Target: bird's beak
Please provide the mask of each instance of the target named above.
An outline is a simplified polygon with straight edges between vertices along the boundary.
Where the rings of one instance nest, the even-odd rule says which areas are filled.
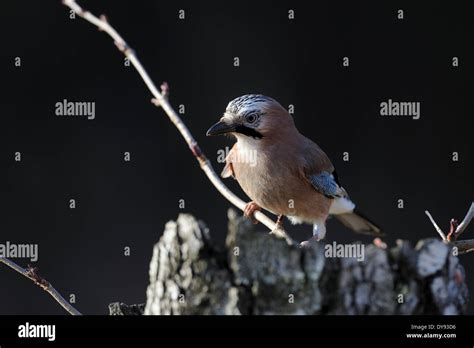
[[[208,136],[212,136],[224,134],[235,131],[235,126],[232,124],[228,124],[223,121],[219,121],[211,127],[208,130],[206,134]]]

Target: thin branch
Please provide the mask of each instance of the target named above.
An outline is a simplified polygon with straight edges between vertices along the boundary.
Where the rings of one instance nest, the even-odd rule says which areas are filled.
[[[441,229],[437,224],[431,215],[426,209],[425,212],[425,213],[428,217],[433,225],[435,229],[441,237],[443,241],[446,241],[447,239],[446,235],[444,233]]]
[[[134,52],[126,42],[119,34],[109,23],[104,15],[99,18],[82,8],[73,0],[63,0],[63,4],[67,6],[71,9],[79,16],[96,26],[100,30],[106,32],[114,41],[118,49],[128,58],[143,80],[153,96],[152,102],[157,106],[162,108],[181,134],[192,152],[199,162],[201,167],[211,182],[222,195],[234,205],[243,211],[245,209],[246,203],[239,198],[224,185],[214,170],[210,162],[203,153],[187,127],[167,100],[167,88],[162,87],[162,91],[159,91]],[[272,231],[277,229],[277,225],[268,217],[260,212],[255,212],[254,217]]]
[[[81,313],[72,306],[69,302],[65,300],[59,292],[45,279],[38,275],[37,268],[29,267],[25,269],[18,265],[10,259],[4,257],[0,257],[0,261],[6,265],[32,281],[41,288],[52,296],[64,309],[72,315],[81,315]]]
[[[459,226],[456,219],[451,219],[450,224],[450,230],[446,237],[445,233],[440,229],[440,228],[435,221],[429,212],[425,210],[425,213],[429,218],[438,233],[441,237],[443,242],[446,244],[456,247],[459,254],[462,254],[474,251],[474,239],[466,240],[456,240],[462,233],[472,220],[474,213],[474,201],[470,207],[465,217]]]
[[[465,229],[469,224],[474,216],[474,202],[472,202],[470,207],[465,217],[461,223],[459,224],[454,233],[454,238],[456,239],[462,234]]]
[[[474,240],[472,239],[468,240],[463,240],[452,242],[450,243],[457,248],[459,254],[462,254],[474,251]]]

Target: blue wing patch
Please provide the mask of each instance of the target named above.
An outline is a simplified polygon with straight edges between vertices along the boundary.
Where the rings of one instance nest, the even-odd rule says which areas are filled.
[[[324,195],[329,198],[334,198],[342,196],[343,190],[339,186],[336,181],[336,180],[332,174],[324,171],[318,174],[309,176],[309,180],[316,190],[317,190]]]

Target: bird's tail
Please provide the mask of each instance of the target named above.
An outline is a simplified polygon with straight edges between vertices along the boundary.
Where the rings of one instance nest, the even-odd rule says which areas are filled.
[[[358,212],[354,210],[354,211],[346,213],[334,215],[341,223],[353,231],[358,233],[371,235],[376,236],[382,236],[384,235],[379,227]]]

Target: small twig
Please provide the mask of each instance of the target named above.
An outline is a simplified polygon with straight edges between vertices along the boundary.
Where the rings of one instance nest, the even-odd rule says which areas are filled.
[[[450,220],[450,229],[447,235],[447,237],[434,220],[430,213],[426,210],[425,212],[428,217],[445,244],[451,245],[457,248],[458,253],[461,254],[469,252],[474,251],[474,239],[466,240],[458,240],[458,238],[464,231],[471,221],[474,215],[474,201],[470,207],[466,215],[461,224],[458,224],[457,220],[453,219]]]
[[[450,243],[457,248],[459,254],[462,254],[474,251],[474,240],[472,239],[468,240],[463,240],[452,242]]]
[[[95,16],[88,11],[84,10],[73,0],[63,0],[63,4],[67,6],[71,9],[79,16],[96,26],[100,30],[105,32],[113,39],[116,46],[129,60],[135,68],[143,80],[153,96],[152,102],[157,106],[162,108],[181,134],[192,152],[199,162],[201,167],[211,182],[223,196],[242,211],[245,209],[246,203],[238,197],[226,187],[214,170],[210,162],[203,153],[187,127],[168,101],[167,97],[169,90],[167,85],[163,84],[160,92],[150,77],[134,52],[126,42],[110,24],[104,15],[99,18]],[[254,217],[272,231],[277,228],[276,224],[271,219],[261,212],[255,212]]]
[[[428,217],[436,230],[441,237],[443,241],[446,241],[447,239],[446,235],[444,233],[441,229],[437,224],[429,212],[430,211],[425,210],[425,213]]]
[[[458,225],[454,233],[456,239],[462,234],[465,229],[469,224],[474,216],[474,202],[472,202],[470,207],[465,217],[462,222]]]
[[[58,291],[46,280],[40,276],[37,272],[37,268],[32,267],[28,265],[27,270],[21,267],[11,260],[4,257],[0,257],[0,261],[9,267],[31,280],[37,285],[47,292],[68,312],[72,315],[81,315],[81,313],[73,307],[70,303],[66,301]]]
[[[169,97],[169,86],[167,82],[163,82],[160,87],[161,91],[162,94],[164,98],[168,99]]]
[[[447,235],[447,240],[450,241],[457,239],[456,235],[455,234],[456,230],[458,226],[458,221],[454,219],[451,219],[450,222],[450,227],[449,231]]]

